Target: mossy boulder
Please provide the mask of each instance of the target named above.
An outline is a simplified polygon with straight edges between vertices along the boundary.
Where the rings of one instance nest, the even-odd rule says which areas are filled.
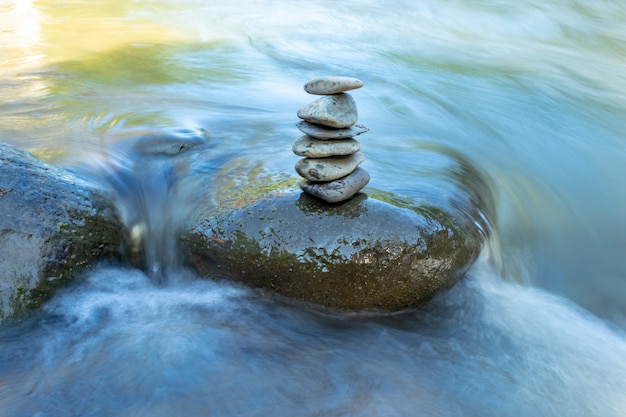
[[[187,263],[205,278],[233,280],[272,293],[333,309],[350,310],[400,311],[418,306],[458,282],[477,258],[490,232],[490,225],[495,219],[494,198],[489,178],[463,155],[451,149],[424,143],[412,150],[412,165],[404,168],[416,174],[390,184],[386,191],[375,188],[377,175],[374,169],[372,183],[350,200],[330,205],[299,190],[300,179],[249,160],[232,161],[210,175],[213,180],[205,181],[194,214],[180,236]],[[206,156],[189,162],[191,176],[206,178],[208,170],[203,167]]]
[[[125,240],[125,229],[118,217],[111,197],[106,190],[68,171],[43,163],[24,151],[7,144],[0,143],[0,320],[18,315],[26,310],[37,307],[50,297],[58,287],[72,281],[86,268],[97,261],[121,258],[121,245]]]
[[[478,255],[481,245],[480,234],[466,231],[438,209],[425,207],[414,209],[396,206],[362,194],[340,205],[329,205],[305,194],[295,192],[254,201],[240,208],[205,219],[197,225],[187,237],[187,251],[194,266],[205,276],[222,276],[256,287],[272,290],[282,295],[332,308],[353,310],[372,309],[395,311],[418,305],[440,291],[453,285],[463,274]]]
[[[199,217],[183,236],[183,244],[188,262],[204,277],[233,280],[258,288],[269,290],[284,296],[334,309],[398,311],[420,305],[437,293],[450,287],[460,279],[480,253],[486,232],[481,208],[473,206],[476,197],[473,192],[461,193],[455,192],[457,209],[462,198],[467,209],[459,217],[438,207],[419,204],[374,190],[368,195],[363,193],[341,204],[328,204],[295,189],[289,181],[276,182],[274,191],[256,177],[249,188],[241,185],[229,191],[216,189],[216,194],[200,213]]]

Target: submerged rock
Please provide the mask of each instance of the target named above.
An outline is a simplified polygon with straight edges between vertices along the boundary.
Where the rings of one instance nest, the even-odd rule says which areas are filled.
[[[201,136],[194,136],[190,135],[179,137],[172,135],[146,135],[141,137],[137,138],[132,141],[132,152],[140,156],[148,157],[155,156],[175,156],[193,149],[199,146],[206,145],[207,139]]]
[[[0,319],[8,318],[40,305],[51,296],[58,287],[71,281],[86,268],[98,261],[121,257],[122,243],[125,239],[124,227],[118,217],[111,197],[108,192],[68,171],[51,166],[36,159],[28,153],[7,144],[0,144]]]

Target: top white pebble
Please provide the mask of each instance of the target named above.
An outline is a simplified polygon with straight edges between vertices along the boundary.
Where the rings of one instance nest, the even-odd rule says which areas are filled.
[[[356,78],[339,76],[327,76],[314,79],[307,82],[304,86],[304,90],[309,94],[322,95],[329,95],[336,94],[350,90],[361,88],[364,85],[362,81]]]

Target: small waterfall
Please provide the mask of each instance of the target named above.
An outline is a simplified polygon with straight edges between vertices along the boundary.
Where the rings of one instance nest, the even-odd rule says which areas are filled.
[[[99,150],[97,156],[91,159],[83,172],[113,190],[121,217],[129,232],[130,240],[129,257],[132,265],[143,270],[157,285],[167,285],[172,280],[180,278],[183,267],[183,256],[178,244],[178,237],[185,224],[194,213],[200,198],[198,181],[202,179],[189,173],[189,168],[194,154],[189,149],[208,143],[202,135],[148,135],[137,138],[126,139],[113,147]]]
[[[131,249],[136,260],[157,283],[164,283],[169,270],[175,270],[180,268],[180,256],[176,242],[176,238],[182,219],[176,214],[183,214],[178,211],[176,205],[181,202],[173,195],[177,193],[177,180],[169,160],[159,158],[147,160],[136,160],[130,170],[130,176],[125,176],[125,182],[121,183],[122,187],[118,189],[118,203],[124,215],[125,222],[130,231],[132,245]],[[180,208],[182,212],[189,205],[182,203]]]

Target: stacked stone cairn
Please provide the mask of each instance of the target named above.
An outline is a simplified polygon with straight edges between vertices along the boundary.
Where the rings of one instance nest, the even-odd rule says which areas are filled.
[[[300,183],[300,188],[305,192],[329,203],[336,203],[350,199],[362,189],[369,181],[369,174],[359,166],[364,159],[359,142],[354,137],[370,130],[363,126],[356,125],[358,115],[355,100],[346,92],[364,86],[361,80],[351,77],[329,76],[310,80],[303,86],[307,93],[323,96],[300,109],[296,115],[302,120],[295,125],[305,134],[293,143],[293,152],[297,155],[306,157],[296,163],[295,168],[298,174],[307,181]]]

